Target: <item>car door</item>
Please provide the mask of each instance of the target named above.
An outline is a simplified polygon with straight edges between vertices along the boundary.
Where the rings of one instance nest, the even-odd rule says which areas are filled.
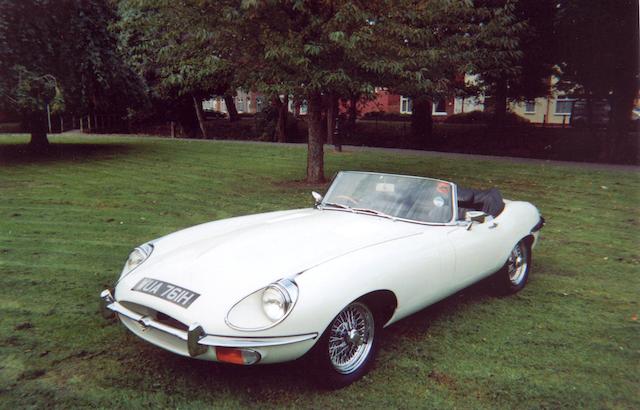
[[[469,229],[463,225],[449,232],[449,239],[455,251],[455,275],[461,289],[497,271],[504,263],[503,257],[506,240],[506,231],[489,216],[483,223],[474,222]]]

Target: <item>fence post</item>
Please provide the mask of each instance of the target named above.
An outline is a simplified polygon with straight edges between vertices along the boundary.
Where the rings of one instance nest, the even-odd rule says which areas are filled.
[[[50,108],[49,104],[46,105],[47,113],[48,131],[50,133],[52,133],[51,116]]]

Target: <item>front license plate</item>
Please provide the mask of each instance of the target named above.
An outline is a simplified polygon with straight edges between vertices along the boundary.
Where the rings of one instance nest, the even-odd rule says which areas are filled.
[[[131,289],[133,290],[152,295],[171,302],[184,308],[188,308],[200,295],[200,294],[172,284],[158,280],[149,278],[144,278]]]

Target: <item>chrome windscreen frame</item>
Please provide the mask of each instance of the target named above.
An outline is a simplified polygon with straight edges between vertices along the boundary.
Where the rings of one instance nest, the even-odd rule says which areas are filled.
[[[451,185],[452,189],[452,217],[450,221],[442,223],[432,222],[427,222],[396,217],[390,218],[394,221],[398,221],[411,223],[430,226],[459,226],[458,219],[457,184],[452,182],[439,179],[405,175],[385,173],[371,173],[371,174],[395,176],[443,182]],[[340,174],[345,172],[356,173],[368,173],[370,172],[354,171],[340,171],[334,175],[328,190],[327,190],[323,198],[327,198],[331,192],[333,187],[333,182]],[[324,208],[338,211],[351,212],[350,210],[337,208]]]

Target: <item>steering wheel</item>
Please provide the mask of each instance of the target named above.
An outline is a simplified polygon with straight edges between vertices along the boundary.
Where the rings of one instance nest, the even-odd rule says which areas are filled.
[[[337,194],[336,199],[344,200],[348,202],[352,205],[358,205],[359,203],[359,201],[352,197],[347,195],[338,195]]]

